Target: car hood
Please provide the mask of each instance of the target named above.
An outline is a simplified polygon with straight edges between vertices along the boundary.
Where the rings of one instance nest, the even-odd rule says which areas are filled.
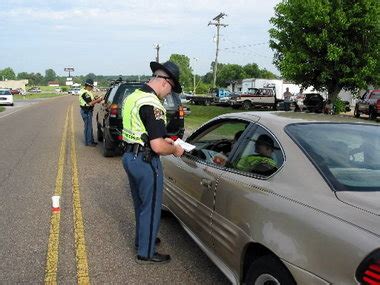
[[[341,191],[343,192],[336,192],[336,195],[339,200],[354,207],[358,208],[367,212],[369,212],[375,215],[380,216],[380,191],[366,192],[352,192],[344,191],[346,192]]]

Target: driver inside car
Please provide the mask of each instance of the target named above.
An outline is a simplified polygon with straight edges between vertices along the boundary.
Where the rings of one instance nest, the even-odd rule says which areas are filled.
[[[230,153],[233,148],[235,143],[237,142],[244,130],[239,130],[234,136],[234,138],[231,144],[231,149],[226,153],[220,152],[215,155],[212,160],[214,163],[223,166],[225,166],[228,160],[228,157]]]
[[[237,162],[236,167],[239,171],[240,170],[252,173],[256,173],[265,175],[269,175],[273,173],[277,170],[277,163],[272,157],[273,152],[275,148],[273,139],[269,136],[265,134],[261,134],[258,138],[255,145],[255,150],[256,154],[246,155],[248,156],[243,157]]]

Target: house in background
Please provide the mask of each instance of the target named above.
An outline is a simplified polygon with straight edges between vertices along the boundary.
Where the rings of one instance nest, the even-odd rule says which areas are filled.
[[[48,86],[59,87],[60,86],[58,81],[49,81],[48,84]]]
[[[26,89],[26,85],[30,82],[26,79],[22,80],[10,80],[0,81],[0,88],[9,88],[14,90],[17,89],[21,89],[25,91]]]

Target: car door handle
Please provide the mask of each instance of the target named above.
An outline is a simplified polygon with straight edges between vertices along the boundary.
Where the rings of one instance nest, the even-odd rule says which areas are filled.
[[[212,185],[212,181],[208,180],[209,179],[202,178],[200,182],[201,185],[209,189],[210,189]]]

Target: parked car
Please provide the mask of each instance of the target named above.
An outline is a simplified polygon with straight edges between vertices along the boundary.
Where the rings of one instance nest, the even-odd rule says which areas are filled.
[[[119,82],[110,88],[109,88],[105,95],[104,100],[100,105],[100,108],[96,115],[97,129],[97,138],[99,142],[103,142],[103,154],[105,157],[112,156],[119,153],[120,149],[120,144],[122,140],[122,118],[121,109],[123,100],[138,88],[142,87],[143,83],[137,82]],[[182,138],[184,133],[184,117],[187,110],[181,103],[178,93],[173,93],[165,98],[163,104],[167,111],[167,130],[169,135]]]
[[[229,102],[232,107],[236,109],[238,108],[242,108],[245,110],[249,110],[254,107],[269,107],[273,109],[276,109],[277,102],[276,95],[273,88],[249,88],[248,92],[244,94],[237,96],[232,96]]]
[[[41,91],[42,90],[38,87],[33,87],[29,89],[26,91],[29,93],[40,93]]]
[[[14,106],[14,102],[13,95],[9,89],[0,89],[0,105],[7,105]]]
[[[11,94],[14,95],[21,94],[21,91],[18,89],[10,89]]]
[[[75,95],[79,95],[81,89],[80,87],[76,87],[71,89],[68,91],[68,94]]]
[[[324,108],[325,101],[321,94],[317,93],[306,93],[303,101],[303,110],[306,110],[310,112],[317,113],[322,113]]]
[[[362,96],[360,100],[356,103],[354,111],[354,116],[358,118],[362,114],[364,114],[369,115],[370,120],[376,120],[377,116],[379,116],[380,114],[380,90],[369,90]]]
[[[173,213],[193,239],[234,284],[379,284],[380,280],[380,128],[377,124],[363,123],[338,117],[299,113],[248,112],[225,114],[209,121],[193,133],[186,141],[197,148],[181,157],[167,156],[161,158],[164,171],[164,186],[163,209]],[[227,160],[216,159],[221,153]],[[265,160],[257,164],[259,155]]]

